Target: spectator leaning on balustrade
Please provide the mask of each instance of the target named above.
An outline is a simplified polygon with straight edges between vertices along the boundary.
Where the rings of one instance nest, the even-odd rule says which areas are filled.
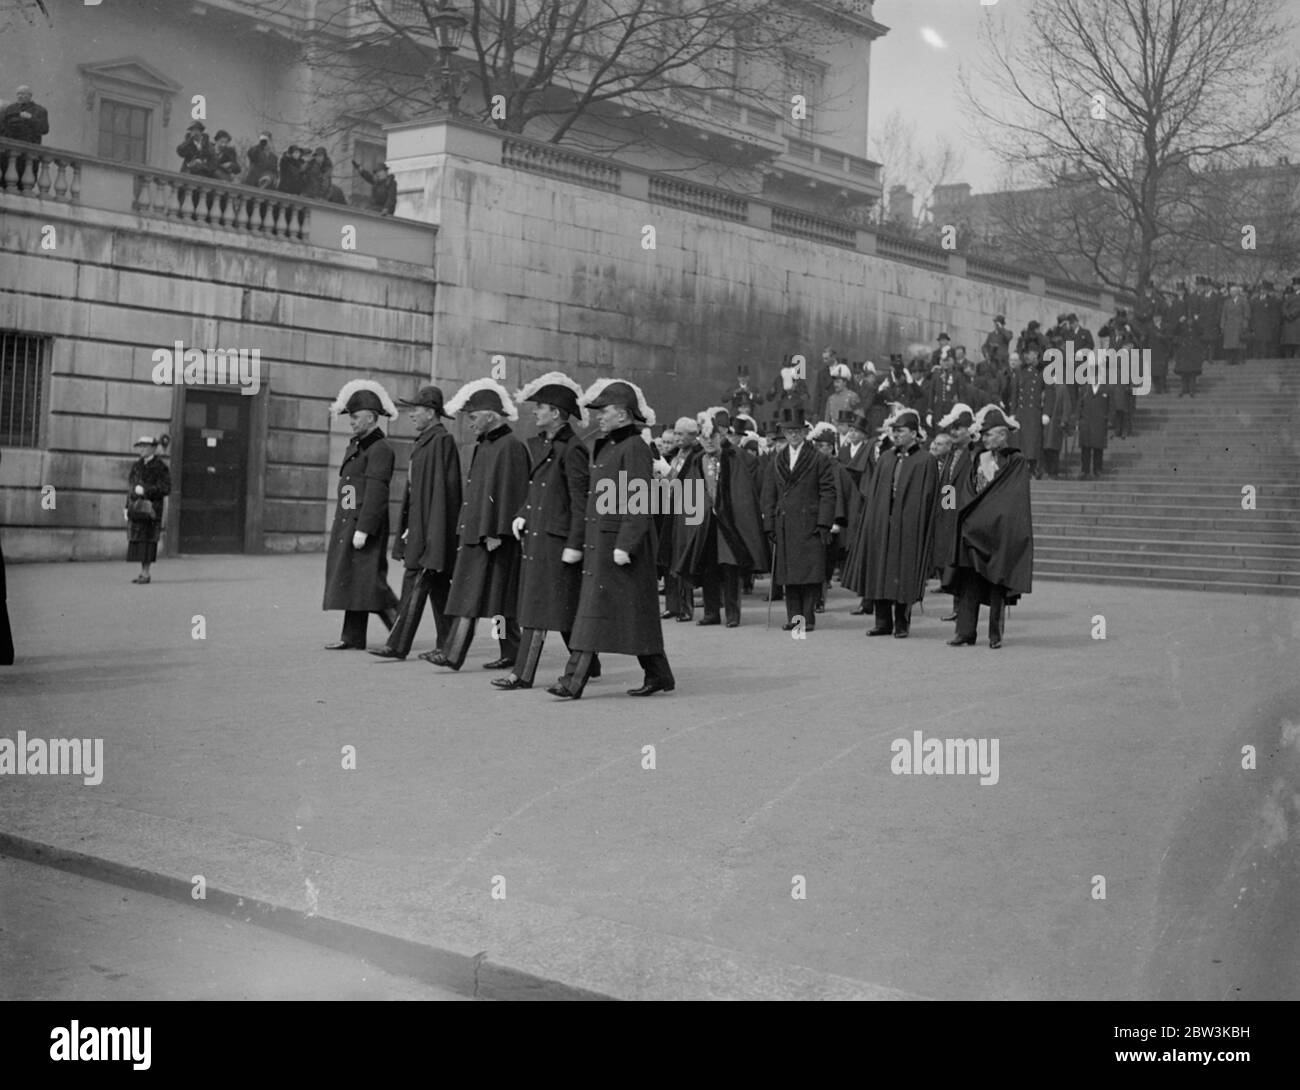
[[[206,134],[206,128],[202,122],[195,121],[187,128],[185,140],[177,146],[176,153],[182,160],[181,173],[210,178],[218,178],[217,151],[212,141]]]
[[[279,157],[274,149],[271,134],[263,131],[259,136],[259,141],[248,149],[247,155],[248,167],[243,179],[244,184],[261,188],[275,188],[278,180],[277,168]]]
[[[17,88],[17,101],[6,106],[0,112],[0,137],[7,139],[38,145],[42,144],[42,137],[49,133],[48,111],[34,101],[30,87],[24,85]]]

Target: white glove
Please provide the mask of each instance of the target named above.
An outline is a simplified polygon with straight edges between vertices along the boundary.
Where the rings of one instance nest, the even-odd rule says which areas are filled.
[[[582,554],[580,550],[566,547],[562,553],[562,562],[566,564],[574,564],[580,562],[582,558]]]
[[[1050,423],[1050,416],[1044,413],[1041,418],[1041,422],[1043,426],[1048,426]]]
[[[484,541],[485,546],[489,552],[493,551],[501,546],[501,539],[496,537],[487,537]]]
[[[359,531],[355,531],[353,537],[352,542],[354,549],[360,549],[364,547],[366,543],[368,535]]]
[[[129,522],[129,515],[128,511],[124,508],[123,510],[124,520]]]
[[[615,563],[620,566],[628,566],[631,562],[631,556],[624,550],[615,548],[613,552],[613,558]]]
[[[522,540],[522,534],[526,524],[526,520],[522,517],[516,517],[512,524],[512,532],[516,538]]]
[[[141,485],[137,485],[134,489],[134,494],[140,496],[144,496],[144,490]]]
[[[402,541],[407,541],[409,534],[409,529],[403,531],[401,537]]]

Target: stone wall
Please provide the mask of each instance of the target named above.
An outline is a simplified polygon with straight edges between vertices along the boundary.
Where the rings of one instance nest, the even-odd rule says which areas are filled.
[[[389,132],[389,157],[399,182],[399,214],[439,224],[439,288],[434,330],[434,374],[448,383],[485,375],[497,353],[506,357],[509,381],[518,382],[555,367],[586,381],[612,372],[641,384],[662,421],[705,408],[733,386],[737,365],[748,364],[756,385],[773,381],[785,354],[804,353],[811,367],[827,344],[852,359],[873,359],[879,366],[911,340],[931,342],[944,329],[975,356],[998,311],[1017,332],[1033,317],[1051,326],[1060,310],[1075,311],[1095,330],[1110,299],[1082,288],[1073,295],[1049,294],[1047,282],[1009,270],[987,269],[976,280],[960,256],[913,245],[905,262],[867,251],[900,245],[853,228],[844,231],[845,246],[779,232],[772,224],[793,223],[810,233],[832,229],[751,198],[733,201],[713,190],[682,188],[626,166],[603,168],[594,161],[540,147],[534,161],[553,176],[502,164],[503,133],[438,123],[392,127]],[[649,199],[652,192],[716,210],[710,215]],[[655,249],[644,248],[645,228],[655,228]]]

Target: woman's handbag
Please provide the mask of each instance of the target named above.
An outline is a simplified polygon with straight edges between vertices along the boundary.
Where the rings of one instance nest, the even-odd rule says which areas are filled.
[[[130,521],[135,522],[147,521],[152,523],[157,517],[153,503],[145,497],[135,497],[128,506],[128,516]]]

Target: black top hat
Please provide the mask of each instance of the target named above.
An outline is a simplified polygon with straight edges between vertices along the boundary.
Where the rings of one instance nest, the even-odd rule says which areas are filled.
[[[434,409],[438,415],[450,419],[451,417],[444,410],[444,397],[440,388],[434,385],[425,385],[420,388],[413,400],[398,398],[399,404],[410,407],[420,407]]]
[[[870,433],[871,429],[870,419],[864,414],[858,413],[851,413],[852,418],[849,422],[849,426],[861,432],[865,435]]]
[[[1067,321],[1075,322],[1079,321],[1077,313],[1072,312],[1066,315]]]
[[[363,389],[355,392],[351,395],[345,405],[344,414],[349,414],[363,410],[372,410],[378,415],[387,416],[391,415],[375,392]]]
[[[749,377],[749,369],[747,365],[742,364],[737,366],[737,375],[740,377]]]
[[[836,423],[842,423],[852,425],[860,414],[852,410],[847,409],[838,411]]]
[[[804,406],[800,404],[782,405],[777,421],[779,427],[783,429],[790,428],[803,428],[807,426],[807,420]]]
[[[996,323],[1005,323],[1006,319],[1004,315],[1000,314],[995,316],[994,321]]]
[[[1039,329],[1041,324],[1038,320],[1030,320],[1027,327],[1031,331],[1035,331]]]
[[[947,341],[952,340],[947,332],[941,332],[938,336],[937,340]]]
[[[899,363],[900,364],[904,362],[904,357],[902,353],[890,353],[889,359],[891,364]]]

